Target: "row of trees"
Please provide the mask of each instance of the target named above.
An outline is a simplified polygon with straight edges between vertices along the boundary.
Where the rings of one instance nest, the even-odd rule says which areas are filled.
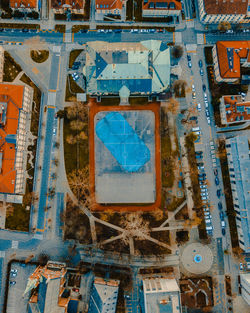
[[[1,18],[6,19],[11,19],[12,17],[17,18],[25,18],[37,19],[39,18],[39,14],[38,12],[33,10],[34,11],[28,12],[23,12],[18,10],[14,10],[14,12],[10,7],[6,8],[4,12],[2,13]]]

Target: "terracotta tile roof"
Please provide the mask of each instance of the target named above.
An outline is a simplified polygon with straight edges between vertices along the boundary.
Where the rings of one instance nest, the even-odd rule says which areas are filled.
[[[19,109],[22,108],[24,86],[20,86],[9,84],[0,84],[0,165],[0,192],[7,193],[14,193],[15,189],[16,170],[15,169],[15,154],[16,156],[15,144],[10,142],[8,139],[8,135],[17,135],[19,113]]]
[[[51,4],[52,8],[56,9],[65,8],[63,7],[67,8],[67,6],[71,7],[71,9],[74,9],[79,10],[84,8],[85,1],[83,0],[51,0]]]
[[[37,8],[37,0],[9,0],[9,5],[10,7],[15,9],[16,8]]]
[[[209,14],[247,14],[248,2],[248,0],[204,0],[205,13]]]
[[[250,49],[250,41],[219,41],[216,45],[220,74],[222,78],[240,78],[241,74],[240,73],[240,62],[242,58],[247,58],[249,61]]]
[[[243,121],[250,120],[250,102],[242,102],[242,97],[239,95],[236,95],[232,96],[223,96],[226,115],[227,124],[228,123],[238,122]]]
[[[143,10],[181,10],[182,8],[181,2],[174,0],[147,0],[149,1],[142,0],[143,4],[142,5]]]
[[[121,10],[122,8],[122,0],[96,0],[95,2],[96,8],[96,10],[100,10],[107,9],[112,10],[117,9]]]

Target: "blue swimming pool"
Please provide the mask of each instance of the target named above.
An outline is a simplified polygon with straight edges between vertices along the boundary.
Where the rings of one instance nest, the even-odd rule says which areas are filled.
[[[118,112],[110,112],[112,113],[107,113],[105,117],[98,121],[96,125],[96,133],[99,138],[117,161],[125,171],[130,172],[137,172],[144,165],[150,160],[150,151],[143,141],[141,139],[123,116],[123,115]]]

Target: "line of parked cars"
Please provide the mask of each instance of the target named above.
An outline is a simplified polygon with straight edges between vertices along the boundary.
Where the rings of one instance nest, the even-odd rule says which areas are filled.
[[[10,278],[14,278],[17,277],[18,270],[16,269],[11,269],[10,274]],[[12,280],[10,280],[10,285],[15,285],[16,283],[16,281]]]

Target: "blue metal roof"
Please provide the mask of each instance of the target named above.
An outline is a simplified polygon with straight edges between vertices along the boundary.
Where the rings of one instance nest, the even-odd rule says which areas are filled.
[[[99,53],[96,53],[96,77],[98,77],[100,75],[107,65],[106,61],[101,57]]]
[[[234,61],[233,63],[234,59],[233,55],[234,53],[234,49],[232,48],[227,48],[227,55],[229,67],[229,69],[233,69],[234,65]]]
[[[118,93],[120,89],[124,86],[125,86],[129,89],[131,93],[140,93],[145,92],[145,93],[149,92],[150,94],[152,87],[152,80],[150,79],[118,79],[114,80],[98,80],[97,83],[97,88],[98,92],[103,93],[107,92],[112,93]]]

